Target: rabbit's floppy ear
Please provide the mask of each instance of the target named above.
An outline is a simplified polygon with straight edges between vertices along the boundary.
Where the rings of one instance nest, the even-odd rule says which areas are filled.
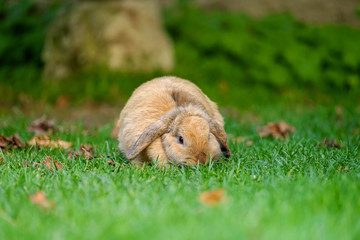
[[[216,121],[212,119],[212,120],[209,121],[210,129],[211,132],[213,133],[220,143],[221,147],[221,150],[225,157],[228,158],[231,156],[231,153],[229,148],[227,136],[223,127],[220,126]]]
[[[169,111],[164,115],[157,121],[144,130],[144,131],[132,146],[129,152],[126,157],[130,160],[134,159],[138,154],[142,151],[151,143],[157,138],[164,134],[167,130],[169,125],[174,119],[178,113],[178,109],[174,109]]]

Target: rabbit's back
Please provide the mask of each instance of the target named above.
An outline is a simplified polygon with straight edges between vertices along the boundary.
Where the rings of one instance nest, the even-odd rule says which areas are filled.
[[[127,153],[133,144],[144,131],[148,127],[162,117],[165,113],[174,108],[189,105],[196,105],[201,108],[210,116],[218,122],[221,126],[225,125],[222,117],[218,111],[217,105],[208,98],[196,85],[189,81],[174,77],[160,77],[144,83],[135,90],[129,99],[122,111],[118,122],[119,132],[119,146],[122,151]]]

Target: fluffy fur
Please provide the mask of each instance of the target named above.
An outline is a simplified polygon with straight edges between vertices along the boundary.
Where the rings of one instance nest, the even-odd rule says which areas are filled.
[[[213,102],[194,84],[189,81],[174,77],[163,77],[154,79],[143,84],[135,90],[123,109],[117,124],[119,129],[118,139],[120,149],[132,163],[142,163],[157,159],[159,166],[166,165],[169,161],[179,164],[189,164],[206,163],[209,159],[218,160],[222,154],[226,157],[230,157],[230,151],[228,146],[227,137],[223,127],[224,123],[223,119],[218,110],[217,105]]]

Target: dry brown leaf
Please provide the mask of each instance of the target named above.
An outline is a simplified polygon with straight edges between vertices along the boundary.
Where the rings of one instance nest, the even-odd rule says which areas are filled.
[[[74,151],[70,151],[68,154],[68,160],[71,161],[74,156],[77,157],[81,156],[83,153],[81,151],[75,150]]]
[[[232,137],[232,139],[235,143],[239,143],[247,140],[247,137],[242,136],[238,136],[236,137]]]
[[[262,127],[258,127],[257,129],[260,137],[264,137],[269,136],[275,138],[284,139],[290,136],[291,133],[295,132],[296,128],[288,124],[283,121],[279,122],[281,123],[273,122],[267,123],[266,125]]]
[[[89,160],[94,158],[99,157],[95,154],[94,153],[94,149],[91,145],[85,144],[81,144],[80,149],[81,150],[77,150],[71,151],[68,153],[68,157],[69,161],[75,156],[76,157],[78,157],[82,156]]]
[[[53,133],[56,129],[55,124],[53,119],[49,120],[47,120],[46,116],[43,116],[33,121],[27,128],[28,131],[35,134],[37,136],[46,134],[49,135]]]
[[[92,159],[96,156],[92,154],[91,153],[86,151],[85,153],[84,151],[84,158],[87,159]]]
[[[214,206],[227,201],[226,196],[225,198],[226,191],[223,189],[216,189],[218,190],[206,191],[201,193],[198,198],[199,202],[207,206]]]
[[[55,203],[51,201],[48,200],[46,195],[40,190],[34,194],[29,196],[30,201],[37,206],[46,210],[48,210],[54,207],[55,207]]]
[[[0,147],[1,149],[5,149],[8,145],[9,144],[7,138],[2,135],[0,137]]]
[[[116,165],[117,164],[113,161],[109,160],[107,161],[108,165],[112,165],[114,168]]]
[[[250,146],[253,145],[253,141],[252,140],[248,140],[248,138],[243,136],[239,136],[237,137],[233,137],[232,140],[236,143],[245,142],[246,146]]]
[[[83,151],[91,153],[94,153],[94,149],[91,145],[87,144],[81,144],[80,149]]]
[[[26,147],[26,145],[20,138],[18,134],[15,134],[9,137],[6,137],[2,135],[0,135],[0,147],[2,150],[9,149],[15,149],[22,148]]]
[[[66,108],[69,104],[69,98],[66,96],[62,95],[58,97],[56,101],[56,106],[60,108]]]
[[[64,141],[59,138],[56,140],[52,140],[47,136],[38,136],[33,138],[27,143],[32,146],[46,147],[57,148],[68,149],[73,145],[71,144],[73,143]]]
[[[20,138],[18,134],[14,134],[13,136],[12,134],[12,139],[15,144],[16,147],[14,148],[22,148],[26,147],[26,143],[23,142]]]
[[[338,142],[337,140],[331,140],[327,138],[324,138],[319,145],[319,147],[326,146],[324,147],[332,148],[336,148],[340,149],[341,147]]]
[[[345,167],[339,167],[336,171],[340,172],[345,171],[349,171],[349,169]]]
[[[57,169],[61,171],[63,167],[62,163],[61,165],[57,160],[52,160],[50,156],[45,156],[45,160],[43,160],[43,164],[47,170],[52,170]]]
[[[69,149],[72,145],[72,143],[70,142],[64,141],[59,138],[56,140],[56,142],[59,148],[65,149]]]

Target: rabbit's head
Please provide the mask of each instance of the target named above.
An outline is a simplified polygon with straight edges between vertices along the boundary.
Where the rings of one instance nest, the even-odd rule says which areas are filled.
[[[225,131],[221,125],[220,125],[201,109],[190,105],[185,107],[179,107],[168,112],[159,120],[147,128],[140,136],[131,148],[127,158],[132,159],[143,150],[157,138],[161,136],[162,146],[168,160],[177,164],[187,164],[194,165],[198,163],[207,163],[209,159],[216,160],[223,155],[228,158],[230,157],[230,152]]]

